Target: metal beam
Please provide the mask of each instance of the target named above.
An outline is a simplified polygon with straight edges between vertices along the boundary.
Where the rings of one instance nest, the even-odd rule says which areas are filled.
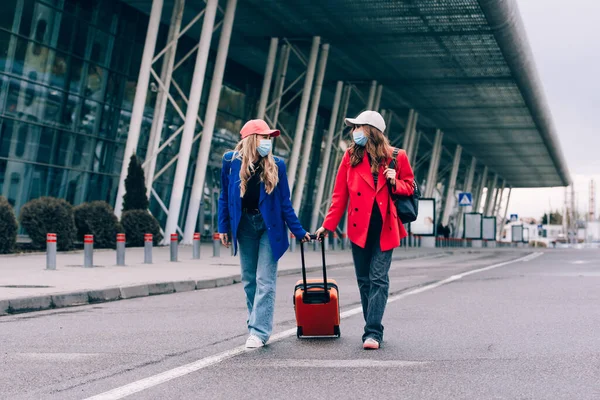
[[[436,132],[429,170],[428,173],[426,184],[425,198],[429,198],[433,196],[435,187],[437,182],[437,175],[442,151],[442,147],[443,137],[444,134],[439,128]]]
[[[185,224],[183,244],[192,244],[197,223],[200,206],[204,189],[206,174],[214,130],[216,122],[218,107],[231,36],[237,4],[237,0],[228,0],[223,21],[223,25],[219,41],[209,95],[206,109],[204,129],[199,149],[191,195]]]
[[[148,198],[150,198],[153,185],[157,159],[156,155],[160,145],[168,99],[168,93],[170,89],[178,39],[182,22],[183,15],[185,4],[185,0],[176,0],[173,7],[168,36],[168,45],[163,52],[164,56],[162,64],[160,81],[161,80],[165,87],[160,89],[156,100],[151,130],[148,145],[148,150],[146,159],[149,161],[146,166],[145,171],[147,194]]]
[[[265,71],[261,93],[259,102],[257,114],[257,119],[264,119],[267,104],[270,90],[278,45],[278,38],[271,38],[270,44]]]
[[[317,36],[313,37],[311,51],[307,67],[305,80],[300,107],[298,114],[293,146],[289,162],[288,175],[288,179],[290,188],[293,192],[298,166],[300,153],[303,141],[306,119],[308,108],[316,66],[320,42],[320,37]]]
[[[124,152],[119,182],[114,211],[116,216],[120,218],[123,206],[123,199],[125,192],[125,181],[128,172],[129,160],[136,150],[138,145],[144,110],[150,78],[150,72],[152,65],[160,23],[163,5],[163,0],[153,0],[140,68],[137,83],[127,141]]]
[[[310,228],[311,233],[316,231],[319,218],[319,214],[324,193],[327,176],[329,172],[329,167],[331,156],[333,149],[333,140],[336,128],[337,118],[339,112],[343,85],[343,81],[338,81],[336,87],[327,136],[324,151],[324,155],[321,164],[321,168],[316,197],[312,212]]]
[[[169,212],[165,228],[165,236],[163,240],[163,244],[169,244],[170,238],[170,234],[175,233],[178,225],[182,199],[187,175],[193,139],[196,127],[197,118],[202,92],[215,19],[217,10],[218,0],[208,0],[205,11],[204,19],[199,41],[199,45],[192,80],[183,133],[182,132],[177,164],[169,206]]]
[[[312,149],[312,145],[319,106],[323,83],[329,52],[329,44],[323,44],[320,51],[318,68],[314,86],[310,109],[304,141],[303,148],[303,153],[298,178],[297,184],[294,191],[293,204],[294,209],[299,216],[299,213],[305,187],[307,172]]]
[[[443,226],[447,226],[449,222],[450,216],[454,206],[456,182],[460,165],[461,156],[462,152],[462,147],[459,145],[457,145],[454,156],[453,164],[446,195],[445,207],[442,216],[441,222]]]

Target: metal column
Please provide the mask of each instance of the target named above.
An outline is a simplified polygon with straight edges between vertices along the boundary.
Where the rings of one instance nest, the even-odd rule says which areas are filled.
[[[312,211],[310,229],[311,233],[316,231],[325,187],[331,155],[334,135],[336,130],[337,118],[340,106],[343,83],[342,81],[338,81],[337,83],[327,137],[324,152],[324,156],[321,164],[321,168],[315,204]]]
[[[474,157],[472,157],[470,168],[463,189],[464,192],[472,192],[474,177],[477,163],[477,159]],[[465,207],[460,207],[456,228],[456,233],[455,237],[460,237],[460,231],[462,227],[462,223],[464,211]],[[474,203],[474,195],[472,200]]]
[[[487,191],[484,211],[484,215],[486,216],[490,216],[491,208],[493,200],[494,194],[495,189],[496,189],[498,178],[498,174],[495,174]]]
[[[384,85],[378,85],[376,91],[375,97],[373,105],[372,110],[379,112],[380,105],[382,96],[383,86]]]
[[[298,115],[291,156],[290,156],[288,172],[288,178],[290,190],[293,191],[298,167],[300,152],[302,146],[309,101],[311,96],[312,86],[315,72],[320,41],[320,37],[314,36],[313,40],[305,78],[300,107]]]
[[[477,195],[474,199],[474,206],[473,211],[475,212],[479,212],[481,205],[482,196],[484,187],[485,187],[485,183],[487,180],[488,172],[488,168],[489,167],[485,166],[482,175],[481,175],[477,191]]]
[[[163,0],[153,0],[146,37],[136,89],[128,135],[124,153],[117,194],[114,211],[116,216],[120,218],[123,205],[123,199],[125,192],[125,180],[127,177],[129,160],[136,150],[138,144],[150,77],[150,71],[155,50],[156,42],[160,25],[161,16],[163,5]]]
[[[493,216],[497,216],[498,215],[500,211],[503,193],[505,188],[506,182],[504,179],[502,185],[499,190],[496,190],[496,195],[494,200],[494,204],[492,208],[491,212]]]
[[[419,113],[415,111],[411,122],[410,129],[409,141],[408,145],[406,149],[409,160],[412,164],[412,161],[415,157],[415,150],[417,138],[418,135],[416,129]]]
[[[377,88],[377,81],[373,80],[370,87],[367,104],[366,105],[366,110],[373,110],[374,106]]]
[[[289,57],[291,49],[289,45],[283,45],[281,50],[280,57],[278,63],[278,68],[276,81],[274,89],[274,95],[275,99],[274,109],[271,115],[272,117],[273,129],[277,129],[278,120],[281,103],[281,99],[285,84],[285,80],[287,73],[287,69],[289,61]]]
[[[329,51],[329,44],[323,44],[320,52],[318,69],[312,96],[311,104],[304,141],[302,158],[296,187],[294,191],[293,206],[295,211],[299,216],[300,207],[302,200],[303,192],[305,188],[306,177],[311,153],[315,127],[319,106],[322,89]]]
[[[439,128],[436,132],[429,170],[426,183],[425,198],[430,198],[434,195],[434,191],[437,181],[438,170],[442,152],[443,132]]]
[[[212,139],[216,121],[218,108],[224,73],[229,47],[237,3],[237,0],[228,0],[218,47],[208,100],[204,124],[204,129],[199,149],[190,201],[185,225],[183,243],[186,244],[192,244],[194,234],[204,187]]]
[[[258,119],[264,119],[266,109],[271,85],[276,56],[278,45],[278,38],[271,38],[269,50],[261,94],[258,107],[257,116]]]
[[[500,237],[503,228],[506,222],[507,215],[511,197],[512,187],[510,187],[509,190],[508,194],[503,218],[501,222],[497,228],[498,228],[498,237]]]
[[[446,197],[445,206],[442,216],[441,222],[443,226],[447,226],[449,222],[451,212],[454,206],[456,182],[460,165],[460,161],[462,152],[462,147],[459,145],[457,145],[455,152],[453,164],[450,179],[448,185]]]
[[[402,148],[405,150],[409,147],[411,135],[412,133],[412,123],[413,119],[415,116],[415,110],[410,108],[409,113],[405,127],[405,129]]]
[[[168,94],[171,84],[177,46],[182,20],[185,3],[185,0],[176,0],[173,8],[168,36],[167,42],[170,46],[163,56],[163,61],[161,71],[161,80],[165,88],[160,88],[157,96],[148,146],[148,150],[146,159],[149,161],[145,169],[147,196],[150,197],[153,183],[156,164],[158,158],[155,154],[159,148],[168,100]]]
[[[180,143],[179,156],[176,169],[163,242],[164,245],[170,244],[169,235],[176,232],[179,218],[182,199],[188,168],[192,145],[203,86],[215,18],[218,4],[218,0],[208,0],[204,14],[204,18],[195,65],[186,114],[184,127]],[[204,130],[204,136],[207,130]]]

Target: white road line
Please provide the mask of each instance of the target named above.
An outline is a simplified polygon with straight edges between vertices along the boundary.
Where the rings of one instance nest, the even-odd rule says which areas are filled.
[[[84,400],[118,400],[177,378],[181,377],[224,361],[246,352],[255,350],[247,350],[243,345],[230,350],[175,368],[153,376],[148,377],[114,389],[86,399]],[[391,303],[410,296],[428,291],[470,275],[486,271],[519,262],[524,262],[532,260],[542,255],[542,252],[536,252],[524,257],[455,275],[441,281],[420,287],[389,298],[387,303]],[[273,343],[291,337],[296,334],[296,327],[273,335],[268,343]],[[341,318],[344,319],[362,313],[362,308],[358,307],[341,313]]]

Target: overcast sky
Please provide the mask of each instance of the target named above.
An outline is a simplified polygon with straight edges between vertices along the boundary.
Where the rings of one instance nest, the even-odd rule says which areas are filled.
[[[576,199],[581,212],[588,212],[589,180],[595,177],[597,189],[600,185],[600,0],[517,0],[540,76],[571,176],[575,182]],[[528,217],[540,217],[550,205],[554,208],[562,207],[564,200],[564,188],[553,189],[527,189],[513,190],[509,212]],[[600,190],[596,189],[597,207]]]

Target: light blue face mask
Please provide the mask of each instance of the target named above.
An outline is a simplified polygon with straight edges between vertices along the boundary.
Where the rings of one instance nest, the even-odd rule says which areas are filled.
[[[365,135],[363,130],[353,131],[353,138],[355,143],[359,146],[364,147],[367,143],[368,139]]]
[[[257,146],[257,150],[260,155],[260,156],[265,157],[269,154],[272,148],[272,141],[268,139],[261,139],[260,142],[259,146]]]

